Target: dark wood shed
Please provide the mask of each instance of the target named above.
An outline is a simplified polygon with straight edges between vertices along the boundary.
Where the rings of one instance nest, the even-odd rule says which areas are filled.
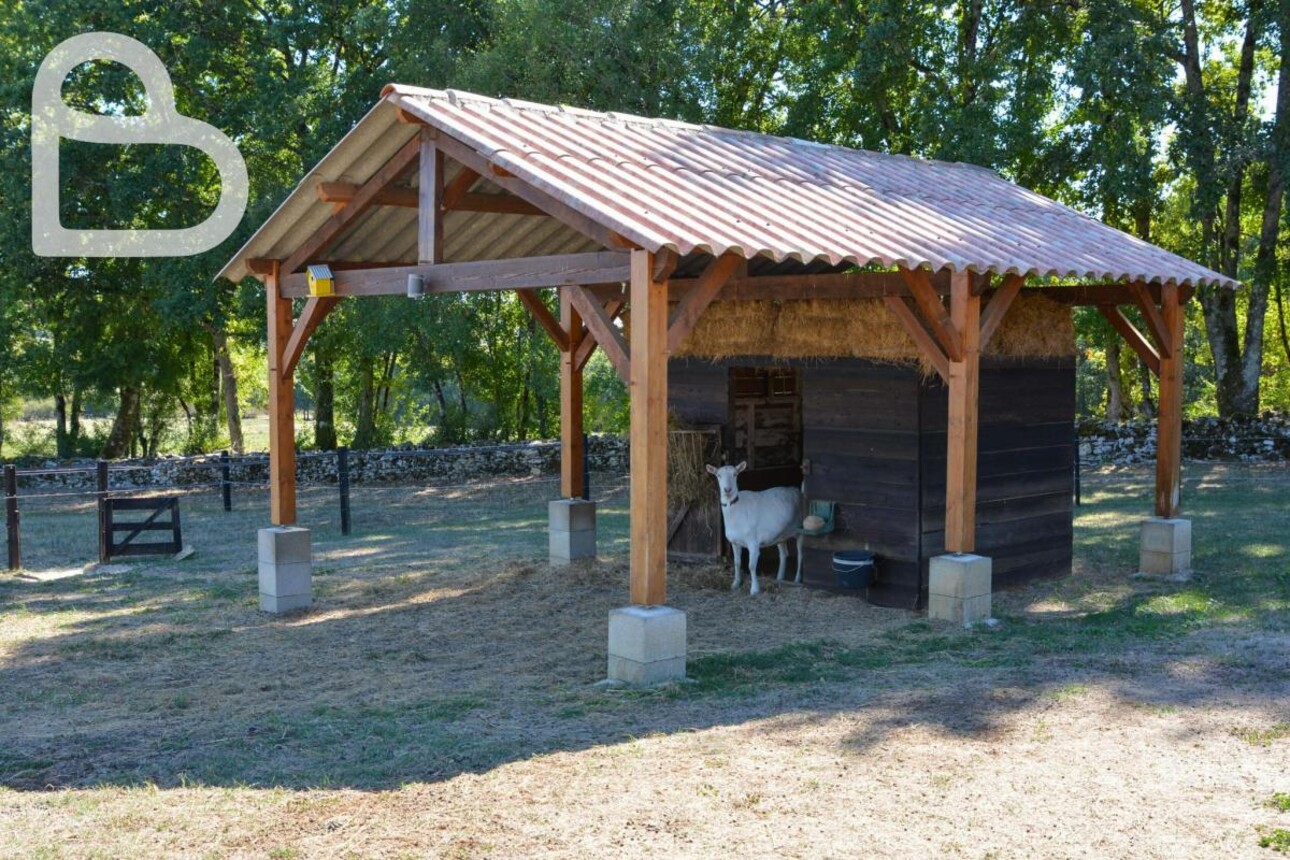
[[[681,423],[712,430],[711,452],[730,462],[749,461],[740,486],[755,489],[801,482],[798,463],[807,463],[805,485],[810,499],[834,502],[835,522],[832,533],[806,539],[804,578],[808,585],[833,587],[832,554],[841,549],[871,549],[879,555],[876,583],[866,594],[875,604],[920,607],[926,597],[930,559],[945,552],[947,391],[939,377],[924,378],[916,366],[845,358],[787,364],[780,359],[747,356],[714,361],[686,358],[669,362],[670,410]],[[995,589],[1069,572],[1072,559],[1074,358],[985,356],[981,366],[981,418],[978,455],[977,550],[993,559]],[[670,556],[675,560],[711,560],[727,553],[714,493],[709,505],[671,505]],[[763,556],[763,571],[774,572],[774,552]]]

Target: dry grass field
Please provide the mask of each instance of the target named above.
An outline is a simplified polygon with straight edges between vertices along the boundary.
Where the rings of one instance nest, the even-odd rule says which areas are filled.
[[[996,595],[997,626],[960,630],[856,599],[772,584],[760,598],[730,592],[725,568],[674,568],[669,602],[689,613],[691,684],[642,691],[602,688],[607,611],[626,602],[626,502],[622,481],[600,480],[602,560],[562,570],[544,564],[546,481],[517,481],[447,489],[356,489],[353,536],[339,535],[332,492],[307,490],[301,520],[315,527],[315,608],[278,619],[257,612],[254,532],[266,519],[263,496],[239,496],[230,515],[210,496],[184,499],[185,532],[195,558],[75,572],[94,554],[93,508],[33,503],[23,513],[25,574],[0,574],[0,858],[657,857],[1273,858],[1290,847],[1290,468],[1189,464],[1184,503],[1196,529],[1196,577],[1183,584],[1133,577],[1137,519],[1150,508],[1148,470],[1106,470],[1086,477],[1074,575]]]

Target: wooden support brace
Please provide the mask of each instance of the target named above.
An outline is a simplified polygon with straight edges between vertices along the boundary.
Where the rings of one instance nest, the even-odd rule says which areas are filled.
[[[293,273],[315,258],[339,238],[343,232],[373,205],[377,196],[398,180],[417,163],[421,152],[421,136],[415,136],[362,186],[342,209],[334,214],[315,231],[281,266],[281,274]]]
[[[1098,310],[1110,323],[1155,375],[1159,377],[1161,373],[1161,357],[1147,339],[1122,313],[1115,305],[1099,305]]]
[[[664,250],[655,254],[654,275],[654,279],[661,282],[669,280],[679,264],[679,258],[676,253],[668,250]]]
[[[443,204],[446,209],[454,209],[464,196],[468,193],[480,176],[476,171],[463,165],[449,183],[445,186],[443,194]]]
[[[588,333],[579,343],[575,350],[576,367],[580,370],[584,369],[593,354],[598,342],[594,336]],[[621,297],[613,297],[604,306],[606,314],[611,322],[617,321],[626,307],[626,299]]]
[[[1138,282],[1133,282],[1130,286],[1136,304],[1142,313],[1148,329],[1151,333],[1161,358],[1170,358],[1174,348],[1166,322],[1147,289],[1145,284]]]
[[[709,265],[678,305],[671,317],[668,328],[668,353],[678,350],[700,317],[744,260],[735,253],[727,253],[716,259]]]
[[[308,299],[299,317],[294,326],[284,349],[281,363],[282,373],[288,376],[293,375],[310,337],[321,323],[341,300],[337,297],[328,297],[312,297]]]
[[[417,208],[419,204],[419,197],[417,189],[406,187],[390,187],[376,194],[373,199],[373,205],[407,208]],[[351,183],[335,182],[320,182],[315,190],[318,198],[321,202],[345,204],[354,198],[360,186]]]
[[[517,290],[516,295],[528,311],[547,333],[561,352],[568,352],[570,348],[570,337],[566,330],[552,314],[535,290]]]
[[[586,287],[576,286],[562,287],[562,292],[568,291],[573,307],[577,310],[591,334],[600,345],[616,371],[626,384],[630,384],[630,360],[627,345],[621,333],[613,323],[607,311]]]
[[[940,377],[948,384],[949,380],[949,361],[940,346],[919,320],[919,316],[913,307],[910,299],[894,296],[887,296],[884,301],[888,309],[901,323],[921,351],[929,360]]]
[[[982,314],[980,338],[980,347],[983,351],[989,343],[1008,310],[1020,291],[1024,280],[1022,276],[1014,274],[1010,274],[1005,277],[1002,285],[995,293]]]
[[[630,440],[631,460],[630,511],[630,599],[636,605],[662,605],[666,598],[667,473],[668,437],[667,370],[668,308],[666,282],[654,281],[654,256],[645,250],[632,253],[630,398],[631,422]]]
[[[900,273],[916,306],[950,361],[958,361],[962,359],[962,333],[957,330],[952,320],[946,311],[926,272],[920,269],[901,268]]]

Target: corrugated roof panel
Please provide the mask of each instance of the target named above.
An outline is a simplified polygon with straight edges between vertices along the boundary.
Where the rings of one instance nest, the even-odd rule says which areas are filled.
[[[731,252],[766,259],[771,270],[820,270],[844,263],[898,265],[1105,279],[1236,285],[1234,281],[1009,182],[987,169],[677,122],[485,98],[464,93],[391,86],[378,106],[327,156],[221,274],[241,277],[247,257],[285,257],[325,220],[331,210],[312,196],[317,181],[365,182],[416,130],[399,121],[395,106],[469,146],[485,158],[635,244],[656,251],[669,248],[685,256]],[[447,259],[464,260],[560,253],[595,248],[596,243],[555,219],[497,213],[452,213],[447,218]],[[366,215],[333,251],[356,261],[416,257],[415,210]]]

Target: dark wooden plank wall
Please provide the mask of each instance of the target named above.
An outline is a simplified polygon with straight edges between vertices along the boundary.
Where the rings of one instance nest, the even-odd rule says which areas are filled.
[[[805,574],[809,584],[832,586],[831,556],[838,549],[870,548],[880,556],[879,585],[870,591],[870,600],[889,605],[916,606],[924,592],[929,558],[943,551],[947,396],[940,379],[922,380],[913,368],[844,359],[802,365],[803,457],[812,463],[807,489],[811,497],[837,502],[837,526],[833,534],[807,540]],[[1073,462],[1074,364],[1072,359],[1038,361],[984,357],[982,363],[978,480],[978,551],[993,558],[996,587],[1070,571]],[[670,406],[688,424],[729,424],[728,367],[761,365],[755,357],[723,363],[681,360],[670,363]]]
[[[1074,359],[1012,359],[986,356],[982,360],[978,465],[977,552],[992,558],[995,588],[1007,587],[1038,577],[1070,573],[1073,541],[1074,390]],[[929,559],[944,550],[945,431],[947,403],[945,387],[937,380],[921,385],[923,421],[922,443],[924,468],[922,487],[923,584]]]
[[[917,376],[910,368],[853,360],[836,360],[803,368],[803,452],[811,467],[807,483],[809,497],[836,503],[836,525],[833,534],[807,539],[804,576],[810,585],[833,586],[832,554],[839,549],[870,548],[882,558],[881,575],[884,581],[917,583],[919,572],[919,389]]]

